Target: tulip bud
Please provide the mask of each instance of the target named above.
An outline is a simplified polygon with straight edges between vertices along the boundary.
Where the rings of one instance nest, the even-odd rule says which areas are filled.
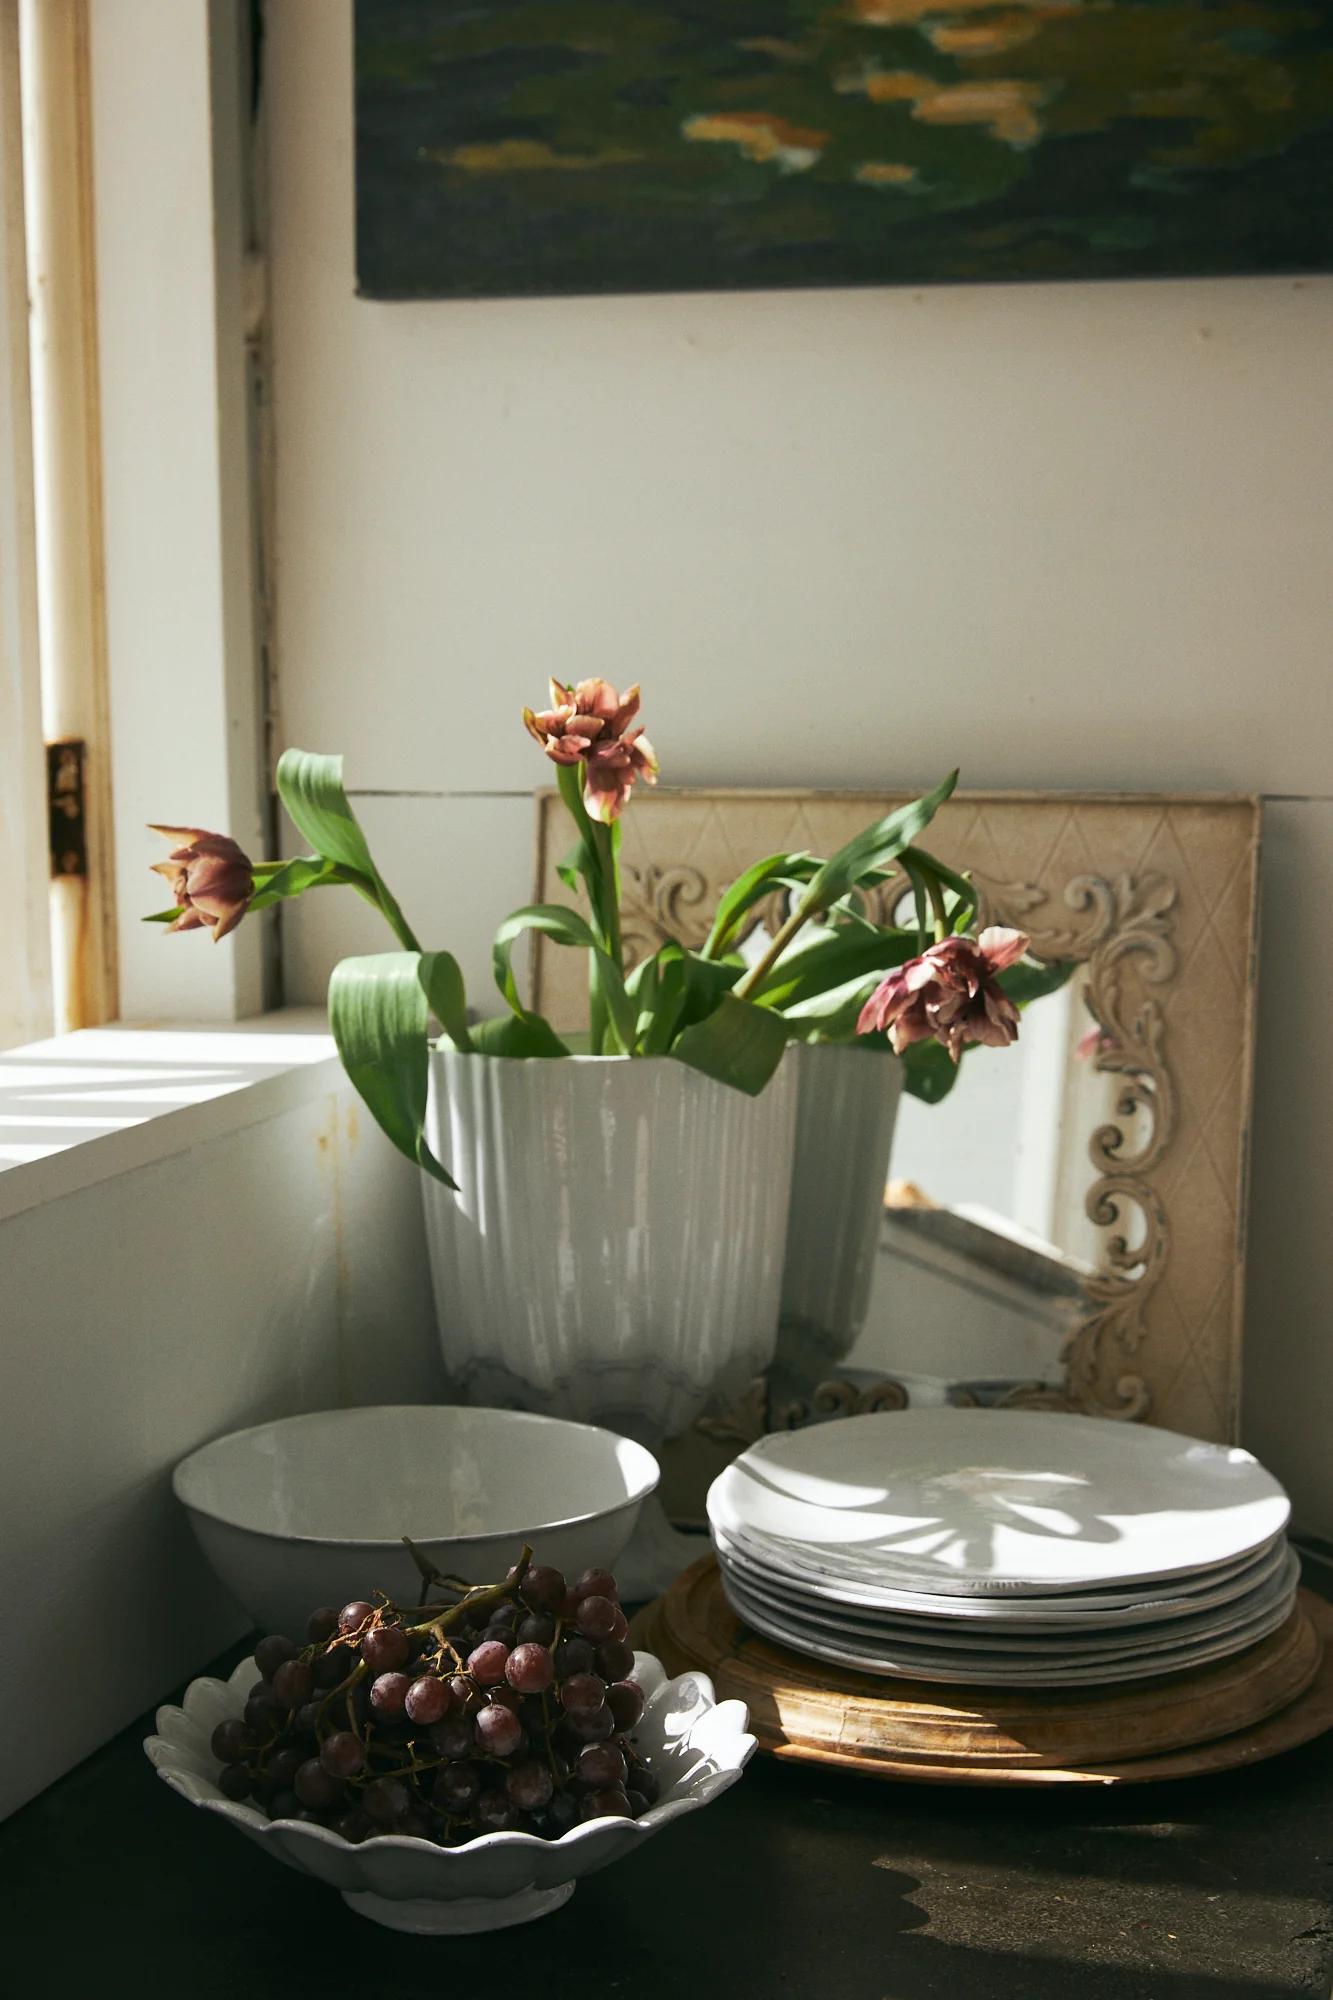
[[[216,942],[240,924],[256,888],[250,859],[232,838],[204,830],[153,825],[151,830],[181,844],[173,850],[169,860],[152,866],[170,882],[180,913],[168,928],[174,932],[209,927]]]

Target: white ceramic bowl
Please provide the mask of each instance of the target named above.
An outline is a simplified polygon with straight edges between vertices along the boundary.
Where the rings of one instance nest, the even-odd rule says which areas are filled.
[[[634,1529],[641,1504],[659,1483],[658,1463],[643,1446],[605,1430],[526,1412],[447,1406],[379,1406],[317,1413],[265,1424],[217,1439],[178,1464],[172,1484],[214,1569],[262,1629],[301,1636],[310,1610],[380,1589],[395,1597],[415,1591],[419,1580],[401,1543],[406,1534],[445,1572],[472,1582],[497,1582],[527,1541],[539,1560],[573,1575],[596,1564],[612,1568]]]
[[[218,1765],[209,1741],[218,1722],[241,1713],[255,1671],[252,1659],[243,1660],[228,1681],[197,1679],[186,1692],[183,1708],[164,1706],[157,1711],[157,1734],[146,1739],[145,1750],[162,1778],[185,1798],[223,1816],[285,1864],[337,1886],[351,1908],[395,1929],[430,1934],[487,1931],[527,1921],[560,1907],[572,1894],[577,1880],[632,1851],[668,1822],[709,1802],[736,1782],[755,1748],[744,1703],[733,1699],[717,1704],[709,1678],[694,1672],[671,1680],[651,1654],[636,1653],[634,1673],[646,1696],[645,1712],[634,1732],[637,1750],[662,1781],[662,1799],[638,1819],[604,1818],[581,1824],[554,1841],[525,1833],[490,1834],[448,1850],[416,1836],[378,1836],[354,1846],[326,1828],[293,1820],[270,1821],[258,1808],[226,1800],[216,1784]]]

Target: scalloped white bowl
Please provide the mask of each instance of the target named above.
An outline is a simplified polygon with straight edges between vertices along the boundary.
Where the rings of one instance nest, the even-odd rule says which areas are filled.
[[[742,1701],[717,1702],[708,1676],[692,1672],[670,1680],[655,1655],[635,1653],[635,1675],[646,1696],[645,1712],[633,1734],[638,1752],[662,1782],[662,1798],[637,1820],[605,1817],[578,1825],[554,1841],[520,1832],[485,1835],[450,1850],[413,1836],[378,1836],[353,1845],[326,1828],[294,1820],[271,1821],[258,1808],[226,1799],[217,1786],[218,1760],[211,1754],[210,1737],[218,1722],[241,1713],[255,1672],[252,1659],[244,1659],[227,1682],[205,1677],[190,1684],[181,1707],[166,1705],[157,1711],[157,1732],[143,1746],[159,1775],[188,1801],[219,1814],[280,1861],[338,1887],[349,1907],[391,1928],[422,1934],[481,1932],[526,1922],[560,1907],[572,1894],[577,1880],[630,1852],[669,1822],[699,1808],[736,1783],[756,1746]]]
[[[206,1443],[176,1466],[172,1483],[209,1563],[262,1630],[301,1632],[312,1606],[346,1601],[350,1579],[390,1591],[416,1588],[417,1577],[399,1539],[406,1533],[445,1572],[479,1583],[503,1574],[526,1539],[542,1561],[572,1576],[593,1565],[613,1569],[633,1533],[643,1502],[659,1483],[658,1461],[640,1444],[604,1429],[529,1412],[446,1405],[358,1407],[312,1413],[259,1425]]]

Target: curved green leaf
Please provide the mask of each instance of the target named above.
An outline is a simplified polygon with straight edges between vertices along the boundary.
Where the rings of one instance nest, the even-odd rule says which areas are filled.
[[[515,1016],[511,1014],[474,1023],[469,1028],[471,1051],[476,1054],[521,1059],[568,1057],[573,1052],[540,1015]]]
[[[784,957],[747,997],[784,1013],[854,978],[886,973],[917,955],[917,940],[913,932],[856,926],[826,931],[815,929],[797,940]]]
[[[452,1190],[457,1184],[429,1151],[424,1135],[428,1082],[428,1005],[420,953],[404,952],[358,957],[342,961],[334,970],[329,987],[330,1024],[345,1070],[376,1122],[403,1154]]]
[[[997,983],[1021,1009],[1036,1000],[1063,987],[1077,970],[1077,961],[1042,961],[1023,959],[997,975]]]
[[[699,953],[687,952],[685,956],[686,988],[678,1019],[681,1030],[705,1019],[720,1003],[721,999],[735,987],[746,968],[741,959],[705,960]]]
[[[370,881],[377,873],[363,832],[343,788],[343,756],[308,752],[291,747],[280,757],[275,778],[281,801],[294,825],[320,854]]]
[[[593,1000],[601,1007],[614,1032],[620,1052],[629,1053],[634,1048],[636,1033],[635,1010],[627,994],[623,974],[604,948],[591,926],[578,912],[562,905],[533,905],[512,913],[497,929],[492,952],[496,985],[516,1016],[524,1020],[538,1019],[520,1001],[512,964],[513,943],[526,931],[535,931],[562,945],[586,949],[590,955],[590,975]]]
[[[293,898],[312,888],[347,883],[348,877],[336,862],[321,856],[293,858],[260,875],[256,870],[257,887],[248,909],[252,912],[261,910],[281,900]]]
[[[667,1053],[678,1026],[688,991],[690,972],[687,956],[682,946],[672,940],[639,964],[626,982],[627,993],[635,1012],[635,1048],[640,1055],[653,1056]]]
[[[955,789],[959,774],[956,769],[927,795],[894,811],[861,832],[823,864],[811,882],[806,896],[807,914],[813,915],[827,908],[861,882],[870,870],[877,869],[898,858],[924,829]]]
[[[418,976],[430,1008],[453,1046],[466,1053],[471,1047],[465,986],[461,970],[451,954],[439,951],[421,954]]]
[[[863,1047],[877,1041],[888,1049],[887,1037],[874,1037],[857,1040],[857,1024],[863,1007],[879,983],[879,973],[853,979],[784,1008],[782,1012],[792,1038],[811,1041],[847,1043]]]
[[[821,865],[816,857],[803,851],[796,853],[776,853],[757,862],[729,885],[719,901],[713,924],[700,956],[707,960],[720,958],[732,942],[743,918],[754,905],[781,887],[803,886],[810,881]]]
[[[280,798],[292,822],[317,853],[346,871],[346,878],[379,908],[401,943],[413,952],[420,948],[398,904],[375,866],[367,842],[343,786],[343,757],[292,749],[285,750],[277,766],[276,783]]]
[[[756,1097],[761,1093],[778,1067],[789,1037],[782,1017],[768,1009],[737,998],[728,991],[708,1016],[683,1031],[668,1054],[722,1083]]]
[[[909,1046],[899,1059],[902,1063],[904,1075],[903,1088],[907,1094],[927,1104],[935,1104],[947,1097],[955,1086],[961,1065],[955,1064],[944,1046],[933,1041],[922,1041]]]
[[[973,912],[978,906],[978,894],[970,879],[939,862],[937,858],[910,845],[903,849],[897,860],[911,879],[913,870],[919,875],[933,875],[937,881],[952,892],[961,907]]]

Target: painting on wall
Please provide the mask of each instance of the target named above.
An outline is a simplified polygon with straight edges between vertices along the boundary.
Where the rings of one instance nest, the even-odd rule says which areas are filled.
[[[364,297],[391,299],[1295,272],[1333,269],[1333,4],[1328,0],[691,0],[356,0],[358,283]]]

